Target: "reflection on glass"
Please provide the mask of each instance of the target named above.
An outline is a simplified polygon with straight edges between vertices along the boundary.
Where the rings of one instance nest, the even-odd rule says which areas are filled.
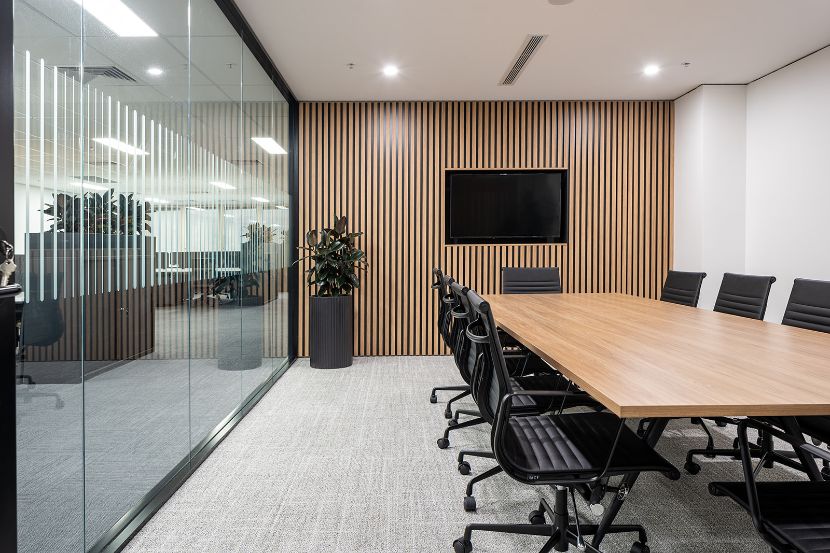
[[[25,288],[19,304],[21,334],[18,375],[19,550],[82,552],[91,548],[132,508],[142,503],[155,486],[189,463],[191,455],[265,382],[284,367],[287,354],[288,166],[288,105],[212,0],[150,0],[142,2],[83,2],[79,0],[15,0],[15,195],[18,280]],[[112,9],[122,10],[124,17],[113,19]]]

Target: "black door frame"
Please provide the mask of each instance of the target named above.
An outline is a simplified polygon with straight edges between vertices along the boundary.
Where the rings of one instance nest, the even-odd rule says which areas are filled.
[[[0,476],[0,551],[17,551],[17,468],[16,429],[16,377],[15,358],[16,336],[8,332],[16,325],[13,296],[0,299],[0,365],[2,372],[0,395]],[[14,148],[13,144],[14,128],[13,41],[13,6],[11,1],[2,1],[0,5],[0,184],[0,193],[7,198],[13,198],[14,160]],[[0,201],[0,239],[14,241],[14,203],[10,201]]]
[[[4,373],[0,379],[0,452],[0,516],[0,551],[17,551],[17,484],[15,335],[3,330],[9,324],[14,325],[14,298],[0,298],[0,360]],[[289,104],[289,242],[291,249],[288,277],[289,303],[288,366],[294,362],[297,352],[298,297],[297,241],[298,211],[298,127],[299,103],[283,77],[259,41],[233,0],[214,0]],[[278,372],[259,387],[246,404],[226,418],[215,433],[199,446],[189,462],[177,467],[145,497],[143,501],[128,513],[97,543],[92,546],[91,551],[119,551],[152,516],[259,400],[282,373]],[[0,194],[13,199],[14,173],[14,97],[13,68],[14,46],[13,1],[0,1]],[[14,201],[0,201],[0,238],[14,242]]]

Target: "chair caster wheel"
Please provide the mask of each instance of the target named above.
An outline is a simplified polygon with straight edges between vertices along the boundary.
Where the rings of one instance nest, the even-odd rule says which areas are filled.
[[[469,463],[467,461],[463,461],[458,464],[458,470],[460,474],[465,475],[469,475],[471,471],[471,467]]]
[[[458,539],[453,542],[453,548],[455,553],[470,553],[473,549],[470,540]]]
[[[533,510],[535,511],[531,511],[528,517],[530,524],[536,525],[540,525],[545,524],[545,519],[544,512],[537,510]]]
[[[453,427],[458,425],[459,424],[457,419],[450,419],[448,422],[448,426]]]
[[[477,508],[476,501],[474,496],[468,496],[464,498],[463,506],[465,511],[470,512],[474,512]]]
[[[727,423],[722,421],[716,421],[716,426],[721,428],[725,428],[727,425]]]
[[[439,438],[437,441],[438,448],[441,449],[446,449],[449,445],[449,440],[446,438]]]
[[[631,548],[630,553],[650,553],[650,547],[643,543],[638,541],[633,544]]]
[[[447,419],[452,419],[453,417],[452,411],[450,409],[446,409],[444,413],[444,417]]]
[[[437,403],[437,398],[436,394],[432,394],[429,399],[430,403],[434,404]]]
[[[700,465],[692,461],[687,461],[684,465],[684,469],[687,473],[691,475],[695,475],[699,473],[701,469]]]

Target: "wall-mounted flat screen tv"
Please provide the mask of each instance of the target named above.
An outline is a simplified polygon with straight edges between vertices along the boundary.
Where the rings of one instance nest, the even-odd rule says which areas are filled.
[[[568,176],[566,169],[548,169],[544,170],[446,170],[445,175],[445,224],[447,244],[484,244],[561,243],[567,242]]]

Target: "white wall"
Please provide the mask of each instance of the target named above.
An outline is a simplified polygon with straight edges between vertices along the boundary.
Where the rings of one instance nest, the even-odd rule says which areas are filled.
[[[676,102],[675,179],[675,240],[674,267],[679,270],[704,271],[709,275],[704,281],[699,306],[712,309],[723,272],[745,272],[745,211],[746,87],[739,85],[712,85],[700,87]]]
[[[747,269],[750,273],[775,275],[778,280],[773,286],[767,313],[767,320],[781,321],[794,277],[830,280],[830,168],[830,47],[749,85],[747,96],[747,246],[746,251]]]
[[[775,275],[778,280],[772,289],[766,320],[780,322],[795,276],[830,280],[830,230],[825,222],[830,204],[830,47],[748,85],[704,85],[676,101],[674,269],[707,271],[699,307],[711,309],[724,271]]]

